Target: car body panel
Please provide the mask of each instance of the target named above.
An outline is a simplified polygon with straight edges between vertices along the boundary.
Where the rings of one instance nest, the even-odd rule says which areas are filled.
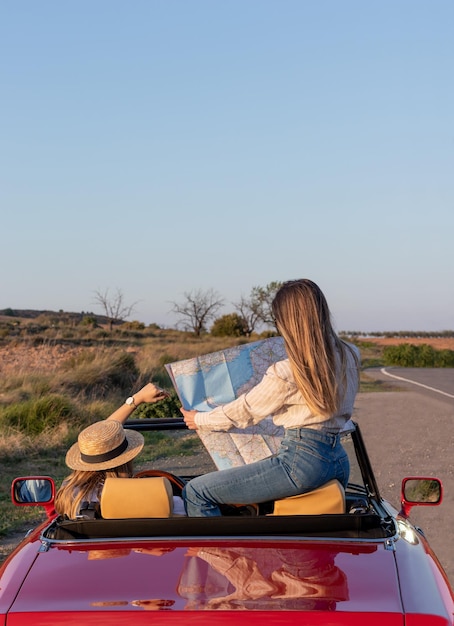
[[[27,537],[14,552],[12,552],[0,568],[0,616],[6,614],[14,600],[21,585],[37,556],[37,552],[39,545],[32,541],[32,537]],[[36,533],[38,537],[40,533]]]
[[[449,582],[436,556],[431,549],[426,539],[406,520],[398,517],[398,526],[400,530],[401,538],[395,545],[395,555],[399,576],[400,589],[404,612],[411,614],[431,614],[436,606],[441,617],[444,615],[450,624],[454,614],[454,602],[452,594],[449,590]]]
[[[176,623],[179,613],[198,615],[198,622],[212,623],[214,610],[218,621],[219,613],[239,612],[239,623],[259,623],[250,614],[265,615],[268,624],[289,624],[295,621],[295,613],[304,614],[304,621],[311,624],[324,623],[318,619],[328,611],[332,625],[355,623],[351,616],[366,615],[370,624],[371,611],[392,626],[402,623],[402,609],[393,552],[385,548],[384,542],[358,545],[354,543],[275,541],[271,542],[229,541],[205,542],[186,540],[177,541],[147,541],[106,545],[96,543],[83,546],[52,545],[49,549],[39,552],[40,544],[37,540],[29,545],[37,551],[37,557],[10,610],[7,625],[24,624],[33,616],[32,624],[72,623],[70,616],[78,615],[79,623],[90,624],[89,613],[97,615],[98,624],[123,623],[117,619],[120,613],[134,614],[134,623]]]
[[[399,614],[379,614],[369,613],[365,614],[345,613],[339,614],[331,613],[327,619],[326,613],[313,611],[302,614],[291,612],[276,612],[258,611],[253,613],[239,611],[234,614],[230,611],[217,611],[214,615],[212,611],[183,613],[179,611],[157,613],[153,611],[129,613],[107,611],[102,613],[85,613],[81,614],[67,613],[55,613],[38,615],[20,614],[13,615],[8,619],[7,626],[132,626],[150,625],[157,626],[181,626],[182,622],[187,626],[200,626],[205,625],[214,626],[232,626],[232,622],[239,626],[294,626],[299,624],[310,626],[369,626],[382,626],[386,619],[386,626],[404,626],[403,616]],[[430,621],[424,620],[409,626],[444,626],[444,622]]]
[[[243,542],[219,541],[215,543],[185,541],[175,542],[135,542],[133,547],[124,542],[108,548],[95,544],[83,548],[54,545],[47,550],[39,553],[33,568],[26,578],[12,607],[12,612],[43,611],[96,611],[114,606],[119,611],[146,604],[153,599],[157,610],[212,610],[216,608],[256,611],[308,610],[312,609],[357,612],[373,607],[376,612],[390,613],[402,611],[393,552],[385,549],[383,544],[339,545],[333,543]]]

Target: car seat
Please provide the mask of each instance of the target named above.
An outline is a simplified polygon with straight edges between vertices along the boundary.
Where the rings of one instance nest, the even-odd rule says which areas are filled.
[[[345,493],[343,488],[339,481],[335,480],[331,481],[312,491],[278,500],[274,502],[274,511],[268,515],[309,515],[332,514],[346,513]]]
[[[102,518],[107,519],[152,518],[167,518],[173,515],[173,494],[171,482],[166,477],[136,478],[124,478],[108,477],[105,481],[100,500],[100,512]]]

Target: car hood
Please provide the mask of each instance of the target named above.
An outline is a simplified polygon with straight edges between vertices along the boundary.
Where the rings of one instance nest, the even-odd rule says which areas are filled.
[[[266,542],[225,541],[207,542],[186,540],[179,542],[134,542],[134,547],[126,543],[83,546],[52,545],[45,551],[39,551],[10,610],[7,624],[35,624],[71,623],[73,618],[85,624],[106,623],[107,615],[115,614],[115,624],[126,623],[133,611],[135,623],[148,623],[154,613],[153,623],[174,623],[181,611],[185,612],[184,620],[190,624],[197,611],[198,624],[204,612],[219,611],[248,611],[248,623],[254,623],[261,612],[267,612],[267,624],[290,623],[295,611],[313,614],[312,623],[318,623],[318,618],[330,612],[330,624],[352,623],[352,614],[370,613],[385,614],[388,625],[402,623],[402,610],[393,552],[385,549],[383,543],[358,545],[320,542]]]

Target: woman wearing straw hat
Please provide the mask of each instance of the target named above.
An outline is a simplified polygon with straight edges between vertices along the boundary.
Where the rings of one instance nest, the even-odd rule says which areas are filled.
[[[105,478],[110,476],[126,478],[132,476],[132,460],[142,451],[144,439],[141,433],[124,429],[123,425],[136,408],[143,403],[154,403],[168,397],[169,393],[149,382],[106,419],[90,425],[79,434],[78,440],[67,452],[66,463],[73,471],[64,481],[56,496],[55,507],[58,513],[74,518],[79,514],[82,508],[99,501]]]

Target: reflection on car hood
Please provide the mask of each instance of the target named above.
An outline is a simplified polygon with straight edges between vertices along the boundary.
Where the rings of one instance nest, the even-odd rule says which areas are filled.
[[[273,617],[268,614],[266,623],[290,623],[295,618],[282,612],[304,611],[320,615],[330,612],[330,624],[351,623],[351,614],[365,612],[385,613],[388,625],[402,622],[399,592],[393,552],[385,549],[382,543],[361,544],[314,542],[265,542],[219,541],[209,543],[198,541],[185,540],[181,542],[148,541],[105,545],[99,544],[84,547],[53,545],[48,551],[39,553],[11,609],[10,619],[33,611],[35,624],[58,623],[45,617],[45,613],[61,612],[59,616],[84,612],[83,623],[88,624],[102,613],[114,612],[121,621],[121,612],[134,612],[135,623],[146,623],[145,614],[161,612],[160,622],[172,623],[180,611],[185,611],[185,622],[192,623],[191,612],[197,612],[199,624],[204,611],[281,612]],[[249,613],[248,623],[255,623],[255,618]]]

